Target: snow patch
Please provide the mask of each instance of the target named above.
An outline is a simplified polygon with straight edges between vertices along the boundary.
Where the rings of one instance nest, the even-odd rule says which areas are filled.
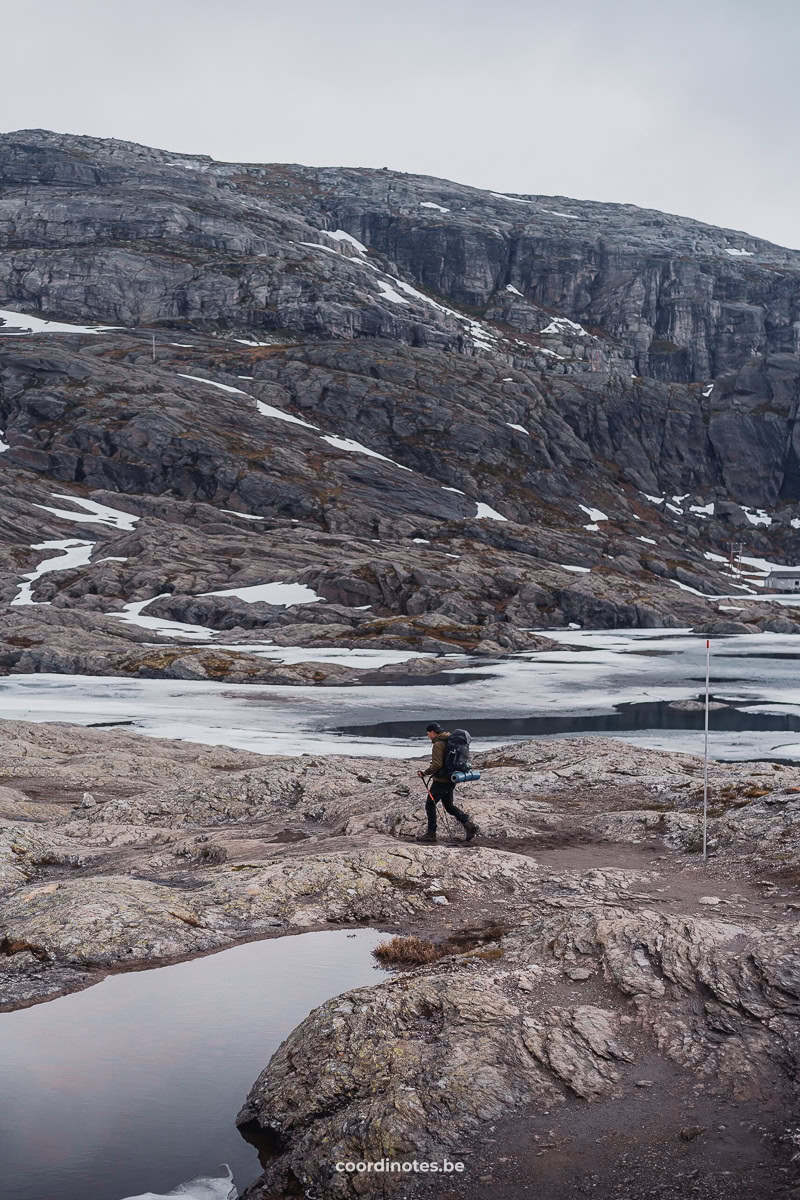
[[[424,201],[418,206],[437,210],[444,214],[449,213],[451,210],[436,203],[428,201]]]
[[[514,197],[499,193],[492,192],[490,193],[493,197],[511,202],[529,205],[532,201],[522,199],[518,197]]]
[[[595,531],[599,531],[599,525],[595,523],[591,523],[583,526],[585,530],[594,532]]]
[[[242,513],[235,510],[220,510],[220,511],[229,515],[233,515],[242,519],[253,521],[262,521],[266,518],[253,515]]]
[[[408,305],[410,302],[400,295],[390,284],[383,280],[377,280],[377,285],[381,291],[382,298],[397,304]]]
[[[579,503],[579,508],[589,517],[591,522],[605,521],[609,519],[607,515],[600,510]]]
[[[702,395],[704,398],[708,398],[711,394],[713,390],[714,385],[715,384],[711,383],[703,390]]]
[[[645,498],[655,504],[660,504],[664,503],[664,497],[653,496],[643,492],[641,494],[645,496]]]
[[[55,499],[63,500],[81,507],[87,511],[77,512],[37,504],[33,505],[62,519],[75,521],[84,524],[100,524],[126,531],[132,531],[140,518],[136,515],[130,514],[88,499],[81,498],[69,495],[53,494]]]
[[[0,453],[10,450],[10,445],[3,440],[4,436],[4,432],[0,429]]]
[[[337,256],[338,257],[342,257],[336,249],[319,243],[303,241],[301,241],[294,244],[318,249]]]
[[[513,294],[524,298],[522,293],[514,286],[508,283],[505,290]]]
[[[476,519],[492,519],[506,522],[508,519],[486,504],[481,502],[476,502]]]
[[[46,320],[9,310],[0,310],[0,335],[17,336],[42,333],[53,334],[96,334],[120,328],[108,326],[91,326],[76,325]]]
[[[143,610],[156,600],[168,597],[172,593],[163,593],[154,597],[126,604],[121,611],[106,613],[107,616],[116,618],[124,623],[155,631],[160,636],[194,640],[209,640],[217,635],[215,631],[206,627],[154,617],[142,615]]]
[[[461,490],[454,487],[446,486],[442,485],[442,490],[456,493],[462,495],[466,495],[466,493]]]
[[[556,317],[543,329],[538,331],[540,335],[560,334],[572,332],[582,336],[592,337],[579,323],[564,317]]]
[[[201,377],[197,377],[179,372],[178,376],[187,379],[191,381],[200,382],[218,389],[225,392],[243,396],[247,396],[247,393],[238,388]]]
[[[338,229],[334,231],[323,231],[329,237],[337,241],[344,241],[351,245],[360,253],[367,253],[367,247],[355,237],[343,230]]]
[[[581,218],[577,215],[560,211],[554,210],[550,210],[544,209],[543,211],[561,218],[580,220]]]
[[[529,431],[522,426],[514,423],[506,422],[507,426],[526,435],[526,436],[530,436]]]
[[[725,248],[725,252],[730,255],[735,257],[748,256],[754,256],[754,252],[750,252],[742,248]]]
[[[301,426],[316,431],[320,428],[319,427],[276,408],[259,400],[254,400],[258,411],[261,415]]]
[[[710,501],[707,505],[701,506],[693,505],[689,506],[689,511],[701,516],[713,516],[715,509],[715,503]]]
[[[742,510],[750,523],[756,526],[761,525],[770,526],[772,523],[772,517],[767,514],[764,509],[758,509],[754,511],[750,507],[742,506]]]
[[[249,603],[263,602],[286,607],[298,604],[306,604],[322,602],[323,598],[304,584],[280,582],[268,583],[209,592],[200,594],[207,596],[235,597]],[[313,657],[313,652],[309,649],[309,657]]]
[[[591,568],[574,565],[564,564],[559,564],[563,570],[575,573],[590,573]]]
[[[637,536],[637,540],[647,543],[652,544],[657,544],[656,540],[645,536]]]
[[[330,435],[325,435],[320,439],[325,441],[335,448],[352,453],[359,453],[385,461],[405,471],[411,471],[409,467],[404,466],[377,452],[368,448],[355,440],[342,438]]]
[[[48,541],[30,546],[34,550],[57,549],[63,551],[60,555],[43,560],[34,571],[23,576],[26,582],[22,583],[16,596],[10,603],[11,606],[24,606],[36,604],[32,596],[32,587],[34,582],[45,574],[57,571],[62,571],[89,564],[95,543],[71,539],[67,540]]]

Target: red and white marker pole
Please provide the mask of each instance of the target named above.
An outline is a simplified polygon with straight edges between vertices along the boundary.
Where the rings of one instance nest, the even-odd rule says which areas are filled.
[[[705,702],[705,730],[704,763],[703,815],[703,858],[707,861],[707,820],[708,798],[708,746],[709,724],[709,693],[710,671],[710,642],[707,638],[706,645],[706,679]]]

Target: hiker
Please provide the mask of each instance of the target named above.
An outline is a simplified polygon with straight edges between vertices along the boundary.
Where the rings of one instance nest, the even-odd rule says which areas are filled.
[[[426,727],[426,733],[432,744],[431,763],[427,770],[417,772],[423,781],[430,775],[431,783],[426,801],[427,831],[416,839],[423,842],[437,842],[437,802],[441,801],[445,810],[464,826],[467,843],[479,833],[479,828],[464,811],[455,806],[453,799],[455,786],[445,768],[445,760],[450,732],[442,730],[442,726],[435,722],[431,722]]]

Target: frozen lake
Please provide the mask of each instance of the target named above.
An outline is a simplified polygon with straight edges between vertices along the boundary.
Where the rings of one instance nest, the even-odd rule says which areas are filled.
[[[445,727],[467,726],[480,748],[529,737],[602,734],[653,747],[702,753],[702,713],[685,713],[670,707],[672,702],[701,697],[705,673],[705,640],[682,630],[560,631],[548,634],[573,649],[466,665],[464,659],[443,659],[454,683],[328,688],[243,685],[52,675],[6,676],[0,682],[0,717],[45,721],[66,721],[96,726],[120,726],[131,732],[237,747],[267,754],[330,753],[403,757],[426,753],[425,722],[438,719]],[[711,713],[711,752],[714,757],[800,759],[800,637],[762,634],[714,639],[711,646],[711,693],[730,707]],[[364,655],[340,650],[276,648],[261,652],[291,662],[313,658],[364,665]],[[389,661],[413,657],[395,653]]]

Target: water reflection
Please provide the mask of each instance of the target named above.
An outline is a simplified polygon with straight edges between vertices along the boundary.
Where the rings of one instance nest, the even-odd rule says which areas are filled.
[[[355,934],[337,930],[252,943],[174,966],[113,976],[88,990],[17,1012],[0,1015],[0,1156],[3,1200],[113,1200],[150,1191],[162,1193],[199,1174],[218,1175],[220,1162],[230,1163],[240,1192],[259,1174],[258,1154],[235,1129],[234,1119],[250,1087],[281,1041],[313,1007],[343,990],[376,982],[382,975],[370,952],[382,935],[369,929]]]

